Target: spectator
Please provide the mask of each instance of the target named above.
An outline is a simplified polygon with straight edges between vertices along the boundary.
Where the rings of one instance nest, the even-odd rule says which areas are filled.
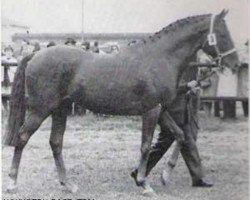
[[[86,41],[84,41],[81,45],[82,47],[85,51],[89,51],[90,49],[90,42]]]
[[[2,93],[10,95],[11,86],[10,88],[10,85],[12,81],[13,83],[14,76],[16,69],[16,67],[11,67],[4,65],[4,67],[2,75]],[[5,63],[17,63],[17,61],[13,56],[13,52],[14,52],[13,48],[9,45],[4,49],[3,55],[1,58],[2,66],[4,62]],[[2,96],[2,103],[6,112],[8,109],[8,98]]]
[[[111,53],[118,53],[119,51],[119,47],[116,45],[112,45],[111,48]]]
[[[67,38],[66,42],[63,44],[70,46],[75,46],[76,45],[76,41],[72,38]]]
[[[249,91],[248,87],[249,85],[249,76],[248,78],[249,72],[249,41],[247,40],[245,44],[244,43],[245,47],[241,55],[241,63],[240,67],[238,71],[238,78],[239,96],[242,97],[248,97]],[[248,100],[244,101],[242,101],[242,105],[243,111],[245,117],[248,117],[248,110],[249,112],[248,105]]]
[[[134,41],[130,41],[128,44],[128,46],[132,46],[136,44],[136,40],[132,40]]]
[[[47,48],[54,46],[56,46],[56,43],[54,41],[51,41],[47,44]]]
[[[30,42],[24,41],[23,40],[20,51],[20,55],[18,59],[19,60],[20,60],[24,57],[32,53],[34,49],[34,46],[30,45]]]
[[[95,41],[94,44],[92,51],[95,53],[99,53],[100,52],[99,49],[98,45],[99,47],[98,41]]]
[[[4,50],[2,60],[2,62],[17,62],[17,60],[13,57],[13,53],[14,51],[12,47],[10,46],[12,45],[8,45]]]
[[[249,41],[247,40],[244,45],[245,45],[245,47],[243,51],[240,55],[241,55],[241,63],[244,64],[248,64],[249,60]]]
[[[37,52],[37,51],[41,50],[40,44],[37,42],[36,43],[35,41],[34,46],[33,52]]]

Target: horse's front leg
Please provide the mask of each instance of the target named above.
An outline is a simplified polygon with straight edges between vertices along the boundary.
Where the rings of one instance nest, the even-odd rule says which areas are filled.
[[[175,121],[168,112],[169,111],[165,110],[162,115],[161,117],[163,121],[164,125],[165,126],[173,133],[176,140],[179,145],[183,143],[185,140],[185,136],[183,130],[177,125]]]
[[[161,108],[162,107],[158,106],[153,109],[145,113],[142,117],[142,131],[141,150],[141,156],[139,165],[138,169],[137,178],[137,185],[144,187],[144,189],[149,187],[146,184],[146,175],[147,165],[149,157],[150,150],[153,137],[153,134],[157,124]]]
[[[173,150],[167,162],[167,166],[166,169],[163,170],[162,175],[162,181],[163,185],[168,185],[166,184],[170,181],[169,180],[174,168],[176,165],[180,152],[180,144],[175,141],[172,145],[173,146]]]

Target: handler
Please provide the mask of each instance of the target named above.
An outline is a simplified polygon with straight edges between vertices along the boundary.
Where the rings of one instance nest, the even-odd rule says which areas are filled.
[[[180,84],[176,97],[172,104],[168,109],[163,106],[159,120],[161,131],[158,136],[158,139],[156,143],[152,148],[150,153],[147,167],[146,176],[147,176],[153,168],[163,156],[172,144],[175,139],[174,135],[164,123],[162,120],[161,116],[166,108],[167,110],[176,123],[183,131],[185,136],[185,140],[181,147],[181,153],[189,170],[192,180],[192,186],[197,187],[211,187],[214,185],[203,180],[203,172],[202,168],[201,161],[196,144],[197,135],[198,131],[198,126],[197,113],[199,105],[199,93],[197,89],[198,83],[193,79],[196,79],[197,69],[192,68],[186,72],[181,80],[185,82],[184,84]],[[137,181],[137,168],[131,174],[135,181]],[[188,90],[189,92],[187,96]]]

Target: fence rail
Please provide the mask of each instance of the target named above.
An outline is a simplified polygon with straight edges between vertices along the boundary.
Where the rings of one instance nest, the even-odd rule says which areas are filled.
[[[1,64],[3,67],[13,67],[16,66],[14,67],[18,66],[18,62],[8,62],[2,61]]]
[[[211,96],[207,97],[201,96],[200,99],[203,100],[223,100],[221,101],[225,100],[240,101],[248,101],[248,97],[237,97],[223,96]]]

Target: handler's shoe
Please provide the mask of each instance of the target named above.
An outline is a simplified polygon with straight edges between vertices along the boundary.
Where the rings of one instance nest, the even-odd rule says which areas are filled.
[[[208,183],[206,182],[201,179],[200,180],[194,181],[192,185],[194,187],[211,187],[214,185],[210,183]]]

